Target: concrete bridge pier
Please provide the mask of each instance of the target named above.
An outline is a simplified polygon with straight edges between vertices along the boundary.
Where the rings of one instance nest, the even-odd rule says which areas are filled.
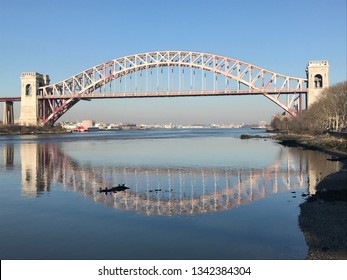
[[[4,102],[3,117],[3,123],[6,124],[14,124],[14,114],[13,105],[13,101],[6,101]]]

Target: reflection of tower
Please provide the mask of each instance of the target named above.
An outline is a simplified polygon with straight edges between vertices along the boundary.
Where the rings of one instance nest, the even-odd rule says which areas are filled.
[[[317,184],[322,180],[328,175],[334,172],[338,169],[338,164],[340,163],[329,161],[326,159],[326,155],[320,152],[310,151],[305,150],[303,154],[306,158],[307,162],[307,166],[308,188],[308,192],[311,194],[315,194]]]
[[[41,146],[37,144],[22,144],[20,149],[21,163],[22,187],[22,194],[26,196],[36,196],[40,192],[47,191],[49,187],[49,181],[46,180],[44,174],[44,163],[42,160]]]
[[[5,168],[8,168],[13,167],[14,163],[14,146],[12,145],[5,145],[4,148],[4,164]]]
[[[37,145],[29,144],[23,144],[20,146],[21,164],[22,186],[22,194],[25,195],[32,195],[36,194],[36,181],[37,159],[36,157],[37,153]]]

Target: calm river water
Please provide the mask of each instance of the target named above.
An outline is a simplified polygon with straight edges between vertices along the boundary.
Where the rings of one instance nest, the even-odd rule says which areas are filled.
[[[243,129],[196,129],[184,130],[115,131],[45,136],[0,136],[0,259],[305,259],[308,248],[298,224],[299,206],[304,200],[303,194],[315,193],[315,184],[324,177],[338,169],[338,163],[325,160],[327,155],[317,152],[285,147],[265,139],[239,140],[240,134],[262,132]],[[123,184],[130,189],[107,194],[98,192],[100,188],[111,188]]]

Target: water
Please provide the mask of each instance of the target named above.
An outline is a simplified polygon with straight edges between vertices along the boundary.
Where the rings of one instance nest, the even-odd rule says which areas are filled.
[[[119,131],[45,136],[0,136],[0,259],[305,259],[308,249],[302,233],[298,225],[299,205],[305,199],[300,195],[315,192],[314,186],[325,176],[339,169],[338,163],[325,160],[327,155],[317,152],[285,147],[266,139],[239,140],[240,133],[260,133],[262,132],[242,129],[196,129],[182,130]],[[129,189],[123,192],[107,194],[99,193],[99,188],[110,188],[124,183]]]

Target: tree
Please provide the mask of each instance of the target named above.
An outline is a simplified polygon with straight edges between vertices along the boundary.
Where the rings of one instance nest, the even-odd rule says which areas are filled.
[[[301,113],[296,117],[289,118],[277,117],[274,118],[271,124],[274,129],[281,130],[285,130],[291,133],[308,134],[321,134],[328,130],[339,131],[343,131],[347,130],[347,81],[336,84],[327,89],[325,89],[321,96],[317,101],[313,103],[309,109]]]
[[[313,104],[309,111],[313,111],[317,115],[318,112],[320,115],[321,125],[326,129],[330,130],[339,131],[347,127],[346,119],[347,111],[347,81],[339,83],[325,90],[319,100]]]

